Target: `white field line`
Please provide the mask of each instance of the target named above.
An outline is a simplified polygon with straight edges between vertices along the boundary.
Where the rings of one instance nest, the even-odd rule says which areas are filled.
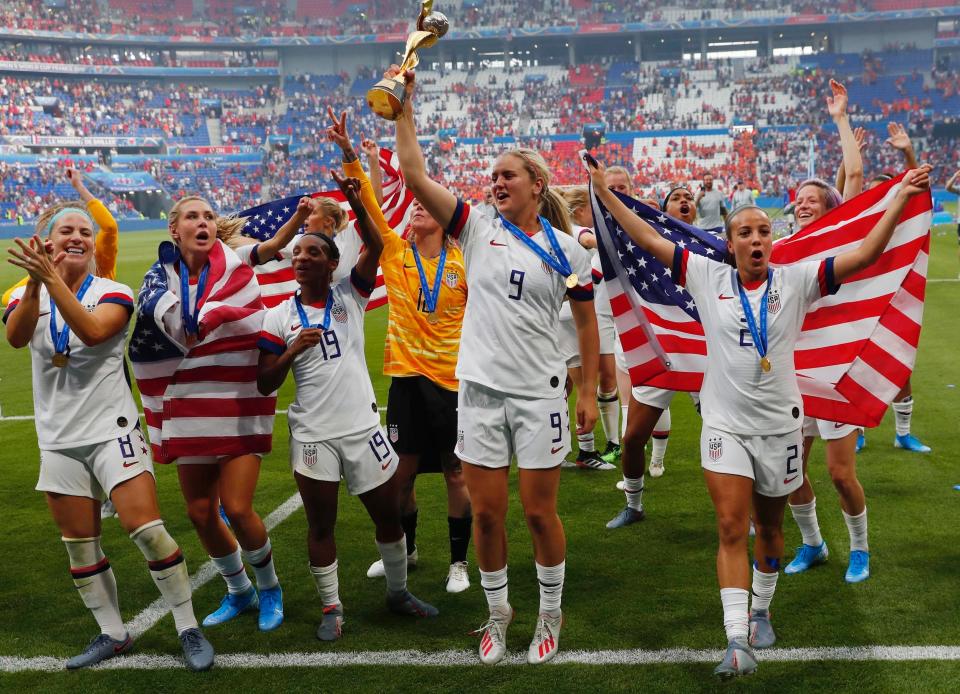
[[[35,419],[34,415],[15,415],[13,416],[0,416],[0,422],[15,421],[32,421]],[[287,415],[287,410],[277,410],[274,415]],[[378,411],[382,413],[386,411],[386,407],[378,407]],[[142,419],[144,415],[141,411],[139,414]]]
[[[127,624],[127,628],[132,638],[136,639],[159,622],[169,611],[162,598],[158,598],[137,615],[134,619]],[[295,493],[266,517],[264,523],[268,532],[272,530],[302,506],[302,500],[299,493]],[[219,575],[212,561],[207,561],[191,576],[191,585],[194,592],[211,580]]]
[[[933,279],[927,279],[926,282],[929,283],[951,283],[960,282],[960,278],[935,278]]]
[[[215,669],[254,669],[302,667],[321,668],[352,666],[406,666],[457,667],[480,665],[476,651],[472,649],[425,652],[415,650],[338,652],[334,653],[312,652],[276,653],[272,654],[250,653],[217,654]],[[827,661],[842,662],[865,661],[960,661],[960,646],[866,646],[861,647],[786,648],[765,650],[759,654],[760,662],[784,662]],[[550,664],[621,665],[693,664],[714,664],[723,657],[723,649],[696,649],[637,650],[561,651]],[[94,670],[135,670],[184,669],[182,658],[168,655],[138,655],[134,654],[105,661]],[[58,672],[64,669],[64,660],[51,657],[23,658],[3,655],[0,659],[0,672]],[[513,666],[526,664],[526,654],[514,652],[504,659],[503,664]]]

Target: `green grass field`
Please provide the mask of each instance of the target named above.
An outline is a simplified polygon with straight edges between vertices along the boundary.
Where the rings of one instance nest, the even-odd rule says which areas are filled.
[[[913,387],[917,402],[913,429],[934,451],[925,457],[893,449],[892,413],[869,436],[858,469],[868,497],[873,578],[861,585],[844,584],[848,535],[817,444],[810,464],[823,532],[833,551],[830,563],[807,574],[781,578],[773,608],[781,648],[898,645],[960,647],[960,591],[957,584],[959,495],[951,486],[960,483],[958,425],[960,370],[955,356],[960,298],[953,227],[934,231],[929,277],[927,290],[926,315]],[[719,649],[725,644],[714,564],[716,545],[714,517],[696,458],[700,422],[686,397],[676,399],[665,477],[647,480],[646,522],[612,533],[603,526],[623,505],[623,495],[613,488],[619,473],[564,471],[560,501],[569,547],[561,652],[680,648]],[[444,494],[439,476],[422,477],[418,485],[420,566],[411,575],[411,589],[440,608],[439,619],[414,624],[388,614],[383,606],[383,584],[365,578],[366,567],[376,556],[372,528],[358,501],[343,494],[338,532],[341,588],[347,619],[343,639],[331,647],[314,639],[320,605],[306,564],[304,512],[298,511],[271,532],[277,568],[284,588],[287,620],[278,631],[262,635],[249,615],[207,633],[219,654],[475,649],[477,642],[467,635],[487,614],[475,567],[471,564],[472,589],[454,597],[443,591],[448,559]],[[186,691],[199,686],[253,690],[334,690],[345,686],[366,690],[421,691],[426,687],[463,691],[550,690],[713,690],[712,662],[639,666],[567,664],[533,668],[358,666],[339,668],[216,669],[200,676],[172,669],[0,674],[2,689],[82,689],[90,691]],[[3,618],[0,658],[74,655],[97,630],[71,585],[66,554],[40,493],[33,491],[39,460],[32,420],[0,420],[0,504],[8,523],[0,538],[0,607]],[[960,661],[768,662],[754,678],[733,684],[738,690],[955,691]],[[512,653],[527,649],[537,610],[537,589],[531,547],[516,495],[509,511],[511,601],[518,612],[508,638]],[[158,596],[138,551],[113,520],[104,522],[103,545],[118,579],[124,618],[130,620]],[[29,355],[4,344],[0,348],[0,405],[4,417],[32,415]],[[264,461],[255,507],[264,517],[296,492],[288,467],[284,417],[278,415],[274,450]],[[173,468],[157,466],[160,501],[167,526],[183,548],[192,572],[207,559],[187,519]],[[119,280],[137,289],[162,233],[123,234]],[[379,401],[385,405],[388,379],[381,375],[385,310],[367,316],[367,357]],[[139,638],[136,654],[180,654],[170,616]],[[218,577],[195,592],[194,604],[201,617],[218,605],[224,586]],[[790,517],[786,522],[788,558],[801,539]],[[9,286],[19,275],[5,263],[0,270],[0,287]],[[294,392],[288,382],[277,407],[285,407]]]

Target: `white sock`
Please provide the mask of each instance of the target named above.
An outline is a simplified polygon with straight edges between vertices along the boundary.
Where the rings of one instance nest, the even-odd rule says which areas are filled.
[[[258,590],[267,590],[276,587],[279,583],[275,570],[272,555],[272,548],[269,536],[265,543],[261,548],[250,551],[243,551],[243,556],[247,563],[251,565],[254,571],[257,584]]]
[[[85,605],[92,613],[102,632],[117,640],[124,640],[128,637],[119,609],[116,580],[109,562],[102,551],[99,537],[83,538],[62,538],[70,560],[70,569],[73,581]]]
[[[509,612],[507,565],[498,571],[486,572],[480,569],[481,585],[485,594],[490,612],[498,611],[502,613]]]
[[[629,408],[628,404],[621,404],[620,411],[621,409],[621,415],[620,436],[622,437],[625,435],[628,421],[628,412]]]
[[[221,557],[210,557],[210,558],[227,584],[228,590],[231,594],[236,594],[245,593],[252,588],[252,584],[245,571],[239,545],[231,554]]]
[[[866,506],[861,513],[855,516],[848,515],[847,513],[842,511],[844,519],[846,523],[850,537],[850,551],[869,551],[868,544],[868,534],[867,511]]]
[[[555,566],[546,567],[535,562],[539,586],[540,602],[539,611],[556,618],[560,613],[562,594],[565,572],[565,561]]]
[[[406,541],[405,536],[394,542],[376,543],[383,562],[386,583],[388,593],[399,593],[405,591],[407,586],[407,560]]]
[[[323,607],[341,605],[339,596],[338,571],[338,563],[336,559],[330,566],[323,567],[309,566],[312,573]]]
[[[637,511],[643,511],[642,499],[642,495],[644,488],[644,476],[642,475],[638,478],[623,477],[624,485],[624,490],[627,502],[627,506]]]
[[[769,573],[760,572],[755,566],[753,570],[752,591],[752,601],[751,610],[755,610],[768,611],[772,599],[776,588],[779,572]]]
[[[617,389],[609,393],[606,393],[598,391],[598,408],[605,437],[608,442],[615,444],[619,444],[620,440],[620,432],[618,424],[618,420],[620,413],[619,401]]]
[[[735,638],[746,639],[749,631],[749,618],[748,607],[749,591],[738,588],[721,588],[720,594],[723,611],[724,626],[728,642]]]
[[[895,413],[895,419],[896,435],[903,436],[910,434],[911,430],[911,420],[914,401],[912,396],[908,396],[901,401],[891,403]]]
[[[165,529],[163,520],[157,519],[141,526],[130,533],[130,537],[142,552],[147,561],[151,576],[165,602],[172,612],[177,632],[181,633],[187,629],[199,627],[192,605],[192,592],[188,573],[184,558],[177,544]]]
[[[577,434],[577,439],[579,451],[584,452],[595,452],[595,438],[592,431],[585,434]]]
[[[652,445],[651,462],[655,462],[662,463],[666,452],[671,426],[671,419],[670,408],[664,409],[655,426],[652,435]]]
[[[803,543],[813,547],[818,547],[824,542],[820,531],[816,511],[816,498],[806,504],[790,504],[790,509],[794,519],[800,529]]]

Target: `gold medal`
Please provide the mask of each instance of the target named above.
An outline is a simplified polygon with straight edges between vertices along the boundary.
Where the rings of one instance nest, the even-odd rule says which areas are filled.
[[[578,276],[576,273],[572,273],[566,277],[566,287],[572,289],[578,285]]]
[[[440,319],[438,313],[435,311],[427,313],[427,322],[432,325],[434,325],[438,323]]]
[[[761,358],[760,363],[761,367],[764,372],[770,372],[772,367],[770,362],[768,358],[765,356]]]
[[[69,362],[69,358],[67,354],[63,353],[55,353],[52,358],[52,362],[53,366],[59,368],[63,368],[67,366]]]

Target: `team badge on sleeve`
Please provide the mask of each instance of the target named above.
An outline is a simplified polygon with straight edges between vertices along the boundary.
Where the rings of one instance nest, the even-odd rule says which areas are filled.
[[[708,439],[708,454],[711,460],[716,461],[720,459],[723,453],[722,446],[722,439],[718,437]]]
[[[768,296],[768,313],[775,314],[781,309],[781,299],[779,289],[770,289]]]
[[[311,468],[317,463],[317,447],[314,445],[306,445],[303,450],[303,462],[306,467]]]
[[[394,424],[390,424],[388,428],[388,437],[391,443],[397,444],[399,437],[398,425]]]

